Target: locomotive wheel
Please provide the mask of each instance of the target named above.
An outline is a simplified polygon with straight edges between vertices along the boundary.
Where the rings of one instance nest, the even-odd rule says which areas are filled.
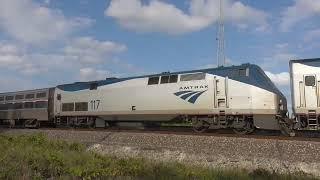
[[[192,120],[192,122],[193,130],[198,133],[202,133],[208,130],[209,128],[209,124],[202,120],[196,118]]]
[[[90,129],[92,129],[96,128],[95,118],[91,117],[93,118],[89,118],[87,125]]]
[[[236,132],[234,133],[242,135],[249,134],[253,133],[254,129],[254,126],[252,122],[250,121],[248,121],[246,120],[243,127],[241,128],[233,128],[233,132]]]

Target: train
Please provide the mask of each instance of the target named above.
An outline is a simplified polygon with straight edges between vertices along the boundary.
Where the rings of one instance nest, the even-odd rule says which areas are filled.
[[[51,125],[55,127],[85,127],[92,128],[113,126],[122,123],[141,123],[147,125],[152,125],[165,122],[190,122],[195,132],[204,132],[209,129],[221,129],[228,128],[239,134],[250,134],[257,129],[281,131],[285,135],[294,135],[294,130],[320,130],[320,81],[316,80],[320,73],[320,59],[290,60],[290,69],[293,118],[289,118],[286,98],[259,66],[251,63],[233,66],[212,68],[188,71],[172,72],[122,78],[107,78],[103,80],[64,84],[48,88],[23,91],[0,93],[0,125],[12,127],[37,128],[47,125]]]

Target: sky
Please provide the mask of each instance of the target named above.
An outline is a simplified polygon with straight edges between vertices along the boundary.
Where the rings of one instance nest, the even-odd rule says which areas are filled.
[[[217,25],[219,14],[219,0],[80,0],[76,1],[56,0],[0,0],[0,91],[12,91],[55,86],[59,84],[102,79],[109,77],[123,77],[170,71],[191,70],[216,66],[217,32]],[[258,64],[289,99],[289,82],[288,63],[290,59],[309,58],[320,57],[320,0],[271,0],[267,1],[245,0],[224,0],[226,51],[227,65],[238,65],[244,63]]]

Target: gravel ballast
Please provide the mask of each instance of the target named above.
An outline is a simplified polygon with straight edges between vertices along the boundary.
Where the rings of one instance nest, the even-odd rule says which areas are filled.
[[[39,130],[17,129],[8,129],[4,130],[0,130],[1,134],[28,134],[41,132],[46,134],[49,138],[67,140],[88,144],[88,148],[102,154],[116,155],[122,157],[140,157],[153,160],[162,161],[176,161],[187,164],[198,165],[219,168],[242,168],[252,170],[260,168],[281,173],[287,173],[302,172],[318,176],[320,176],[320,142],[268,139],[243,138],[237,137],[205,136],[150,133],[117,132],[105,131],[85,131],[63,130]]]

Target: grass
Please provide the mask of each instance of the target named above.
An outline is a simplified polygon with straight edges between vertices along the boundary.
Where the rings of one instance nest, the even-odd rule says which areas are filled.
[[[124,179],[198,179],[262,179],[315,179],[304,174],[287,175],[274,173],[260,169],[250,172],[243,170],[222,170],[188,166],[178,163],[160,163],[152,162],[142,159],[129,158],[129,159],[110,156],[104,156],[91,152],[87,151],[85,146],[81,144],[55,140],[49,140],[45,135],[39,134],[28,136],[14,136],[0,135],[0,179],[46,179],[50,178],[57,179],[113,179],[115,178]]]

